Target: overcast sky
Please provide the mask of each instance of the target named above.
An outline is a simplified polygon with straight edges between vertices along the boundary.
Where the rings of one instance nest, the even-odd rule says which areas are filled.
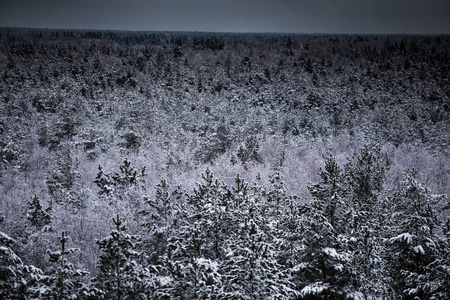
[[[450,0],[226,0],[222,1],[210,0],[0,0],[0,27],[62,28],[67,29],[94,29],[196,31],[245,32],[287,32],[312,33],[450,33]]]

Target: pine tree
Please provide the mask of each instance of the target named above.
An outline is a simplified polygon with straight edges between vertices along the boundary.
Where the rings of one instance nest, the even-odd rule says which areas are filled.
[[[324,169],[319,172],[321,180],[318,184],[307,186],[314,199],[310,204],[300,208],[300,231],[304,233],[303,246],[296,258],[298,279],[300,283],[302,297],[309,297],[338,298],[353,297],[356,288],[352,285],[353,281],[351,260],[354,249],[349,245],[349,241],[354,241],[348,235],[348,214],[354,211],[348,201],[351,191],[345,177],[345,173],[337,163],[334,156],[330,155],[326,161]]]
[[[388,241],[388,257],[390,264],[391,275],[394,281],[394,289],[396,293],[405,299],[425,298],[428,299],[432,296],[432,289],[429,288],[427,280],[430,276],[436,266],[436,262],[442,259],[440,249],[441,239],[437,236],[438,220],[434,208],[440,197],[430,193],[430,190],[417,180],[417,174],[413,171],[412,174],[405,174],[405,179],[402,183],[401,191],[394,197],[393,202],[398,204],[398,209],[395,216],[395,223],[397,224],[393,229],[391,237]]]
[[[0,299],[11,300],[34,299],[38,299],[39,295],[39,283],[42,279],[43,275],[41,270],[33,266],[24,265],[22,261],[14,252],[11,248],[15,240],[0,230]],[[0,223],[2,223],[4,217],[0,214]]]
[[[299,218],[300,210],[300,205],[299,207],[297,196],[288,196],[283,205],[279,226],[277,230],[277,236],[279,239],[277,240],[278,260],[280,262],[288,268],[292,268],[299,263],[296,259],[296,255],[302,247],[303,233],[301,229],[300,216]]]
[[[221,277],[219,273],[219,264],[217,260],[210,259],[205,256],[205,246],[207,239],[205,232],[197,223],[191,224],[187,223],[180,227],[169,240],[169,253],[165,261],[165,270],[171,279],[171,283],[168,287],[164,288],[160,295],[168,296],[172,299],[196,299],[215,298],[221,283]]]
[[[450,299],[450,218],[447,217],[443,230],[444,235],[438,244],[439,255],[434,262],[431,263],[427,266],[425,284],[424,288],[425,288],[430,296],[430,299]],[[450,205],[449,207],[446,209],[450,209]]]
[[[35,231],[38,231],[42,229],[51,223],[51,212],[52,208],[51,205],[46,209],[43,208],[37,195],[34,195],[31,201],[29,199],[28,201],[28,205],[27,218],[31,226],[35,228]]]
[[[243,224],[241,223],[240,231],[229,239],[227,243],[227,256],[223,263],[223,286],[221,289],[221,297],[228,299],[289,299],[297,294],[290,280],[290,274],[288,270],[284,269],[278,264],[274,247],[264,230],[247,214]]]
[[[2,299],[6,299],[10,297],[9,299],[20,299],[19,292],[18,290],[21,285],[21,279],[22,275],[21,270],[23,266],[21,259],[10,249],[13,240],[3,232],[0,232],[0,296]]]
[[[187,195],[186,199],[188,204],[186,208],[188,212],[185,216],[177,221],[177,226],[173,230],[170,237],[168,246],[169,252],[165,261],[165,268],[171,279],[171,284],[165,291],[169,296],[177,298],[192,299],[217,296],[217,292],[220,285],[220,276],[218,272],[220,266],[220,262],[224,255],[223,247],[227,234],[226,230],[227,220],[227,208],[230,203],[230,192],[214,178],[213,172],[207,169],[191,195]]]
[[[56,161],[52,169],[49,173],[46,181],[49,193],[55,200],[59,204],[63,203],[66,198],[67,193],[71,191],[76,181],[80,176],[79,172],[75,170],[73,161],[70,149],[68,145],[65,145],[58,154]]]
[[[173,220],[174,216],[176,212],[176,208],[178,199],[182,197],[181,186],[170,192],[170,186],[166,179],[161,178],[159,183],[155,186],[155,199],[144,198],[145,203],[149,205],[151,209],[150,211],[142,211],[141,214],[150,217],[149,224],[142,224],[150,229],[154,225],[159,227],[169,225]]]
[[[289,279],[289,274],[277,261],[276,248],[272,245],[275,232],[275,223],[270,223],[265,217],[266,206],[263,200],[253,196],[252,191],[244,180],[236,176],[235,183],[231,190],[216,180],[211,171],[207,170],[203,176],[202,182],[198,183],[193,195],[187,195],[188,205],[186,218],[180,220],[169,241],[169,253],[166,259],[165,269],[170,278],[170,284],[164,289],[165,297],[190,299],[195,298],[227,298],[262,299],[268,298],[279,299],[286,299],[295,294]],[[258,234],[252,235],[256,229]],[[250,265],[254,268],[248,271]]]
[[[385,251],[384,242],[384,237],[380,231],[369,225],[361,227],[358,232],[351,235],[343,234],[339,236],[342,242],[343,247],[349,255],[349,266],[354,286],[352,292],[348,295],[354,298],[376,299],[390,296],[390,285],[391,281],[389,275],[388,268],[384,260]]]
[[[117,196],[121,199],[131,187],[136,187],[140,183],[144,182],[144,177],[147,175],[145,166],[138,172],[134,166],[132,166],[130,161],[126,158],[125,158],[122,165],[119,166],[119,172],[107,173],[103,173],[103,169],[99,164],[98,168],[98,172],[94,182],[100,189],[99,194],[107,196],[109,200],[113,196]]]
[[[384,252],[383,241],[386,220],[383,215],[383,203],[379,198],[384,180],[384,175],[389,164],[387,158],[381,154],[379,150],[371,151],[365,146],[359,154],[354,154],[353,158],[345,165],[344,178],[347,191],[342,219],[343,227],[342,239],[351,255],[352,274],[357,274],[355,280],[356,292],[366,298],[370,296],[375,297],[383,297],[389,289],[389,283],[384,279],[389,277],[382,261],[382,256]]]
[[[73,119],[72,114],[72,112],[66,110],[63,114],[62,113],[63,117],[56,125],[56,131],[53,135],[60,140],[69,139],[73,137],[76,133],[77,121]]]
[[[98,272],[93,280],[94,286],[103,292],[102,299],[113,299],[117,300],[126,299],[145,299],[145,294],[151,294],[151,290],[153,283],[151,276],[151,272],[147,269],[142,267],[136,260],[139,255],[135,250],[138,236],[126,234],[127,227],[118,213],[116,218],[113,218],[115,229],[111,231],[110,235],[103,239],[96,242],[103,253],[99,258],[97,265]]]
[[[269,177],[269,180],[272,186],[271,189],[267,193],[267,201],[269,206],[272,211],[271,212],[274,217],[276,222],[278,223],[283,208],[287,199],[286,190],[284,186],[283,178],[279,172],[275,172],[272,176]]]
[[[303,234],[302,246],[296,254],[297,265],[292,268],[295,273],[295,280],[302,298],[339,299],[344,299],[353,293],[351,277],[351,270],[349,265],[350,259],[350,254],[345,248],[334,228],[330,223],[325,215],[324,204],[316,200],[300,207],[300,229]]]
[[[296,265],[295,253],[302,247],[302,233],[300,230],[300,225],[298,197],[294,195],[288,196],[285,189],[283,179],[279,172],[276,172],[269,177],[270,187],[267,188],[256,185],[251,188],[254,193],[254,197],[260,197],[267,200],[259,204],[259,209],[264,219],[273,227],[272,231],[273,246],[276,247],[277,261],[281,263],[283,267],[289,269]]]
[[[167,249],[168,239],[179,225],[184,214],[182,207],[178,200],[184,196],[180,186],[172,190],[166,179],[161,178],[160,182],[156,185],[155,190],[156,190],[154,199],[144,198],[144,201],[149,207],[138,212],[143,218],[140,224],[147,234],[143,239],[143,250],[146,253],[150,263],[155,264],[161,263],[160,258],[167,255]]]
[[[245,141],[244,146],[241,145],[238,150],[236,155],[241,161],[245,168],[247,168],[248,163],[252,162],[257,163],[261,162],[262,158],[259,152],[259,147],[260,147],[257,139],[256,136],[250,135],[252,136],[247,137]]]
[[[359,155],[355,154],[350,162],[345,165],[345,179],[348,192],[346,214],[344,221],[348,224],[347,228],[347,232],[354,231],[358,231],[359,227],[366,226],[369,221],[373,218],[377,211],[378,205],[378,196],[381,190],[386,170],[389,164],[389,160],[378,151],[371,152],[367,147],[363,147]]]
[[[281,177],[274,181],[274,187],[272,191],[268,192],[263,188],[256,185],[251,188],[248,187],[248,183],[237,176],[235,180],[235,184],[232,188],[232,203],[227,214],[228,224],[223,246],[226,256],[222,259],[223,271],[223,285],[221,293],[223,297],[235,299],[288,299],[296,294],[292,284],[289,270],[279,264],[276,244],[279,221],[277,217],[277,208],[280,215],[281,213],[279,204],[286,198],[284,189],[280,183]],[[267,199],[270,195],[272,201],[268,203]]]
[[[308,187],[309,192],[316,200],[320,202],[323,207],[325,216],[332,227],[339,231],[343,231],[344,224],[337,224],[342,218],[344,203],[342,199],[345,197],[347,192],[342,170],[336,161],[334,156],[331,155],[325,162],[325,166],[324,170],[321,169],[319,173],[321,180],[318,184],[310,185]]]
[[[54,266],[51,271],[50,275],[45,278],[45,285],[43,286],[41,295],[42,299],[60,300],[73,299],[81,299],[92,295],[94,291],[89,291],[88,287],[83,282],[83,278],[89,274],[88,272],[74,268],[76,267],[65,258],[67,256],[79,250],[74,248],[66,248],[66,245],[68,238],[63,231],[59,239],[61,246],[61,250],[55,251],[48,251],[50,261]]]
[[[211,162],[219,156],[225,153],[230,149],[232,140],[231,139],[230,132],[223,118],[220,123],[212,129],[212,133],[204,137],[201,141],[200,148],[196,151],[195,155],[198,160],[204,163],[208,163]]]
[[[146,175],[145,173],[146,167],[145,169],[145,165],[138,174],[138,171],[132,166],[131,165],[131,161],[130,163],[126,157],[122,165],[119,166],[120,173],[113,173],[112,178],[116,184],[117,185],[125,187],[129,187],[135,185],[137,185],[142,178]]]
[[[218,180],[214,178],[213,173],[208,167],[202,175],[202,180],[200,183],[196,183],[196,187],[194,190],[192,195],[188,196],[187,202],[192,208],[195,212],[199,212],[203,209],[205,205],[209,205],[216,206],[221,193],[221,186]]]
[[[103,173],[103,169],[100,164],[98,167],[98,172],[94,181],[96,184],[100,189],[99,194],[109,196],[113,190],[115,184],[112,178],[111,174]]]
[[[233,206],[239,206],[239,197],[236,197],[236,190],[233,194],[225,185],[214,178],[214,175],[208,168],[202,176],[202,182],[198,183],[192,195],[187,195],[187,201],[192,210],[189,216],[190,224],[197,223],[204,233],[206,239],[204,252],[207,258],[212,259],[219,259],[224,256],[223,249],[223,245],[227,235],[233,230],[232,215]],[[237,193],[245,194],[248,187],[248,184],[241,180],[238,175],[236,179],[238,192]]]

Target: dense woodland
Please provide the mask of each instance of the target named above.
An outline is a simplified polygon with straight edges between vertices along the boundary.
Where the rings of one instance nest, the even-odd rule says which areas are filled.
[[[450,299],[450,133],[450,36],[374,35],[309,35],[41,30],[2,28],[0,38],[0,299]]]

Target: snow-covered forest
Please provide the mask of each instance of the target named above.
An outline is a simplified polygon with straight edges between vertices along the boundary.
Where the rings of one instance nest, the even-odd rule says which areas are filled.
[[[450,143],[450,36],[250,34],[2,29],[0,38],[0,299],[450,299]]]

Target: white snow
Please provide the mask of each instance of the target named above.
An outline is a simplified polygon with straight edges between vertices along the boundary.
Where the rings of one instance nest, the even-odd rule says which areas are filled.
[[[323,249],[323,252],[328,255],[332,257],[334,257],[338,258],[339,256],[339,255],[336,250],[337,249],[327,247]]]
[[[158,279],[161,286],[165,286],[170,284],[173,280],[171,277],[167,276],[159,276]]]
[[[404,240],[407,241],[408,245],[409,244],[411,243],[414,236],[409,233],[403,233],[399,235],[390,239],[392,243],[393,242],[400,240]]]
[[[204,266],[208,269],[214,270],[214,271],[218,270],[219,266],[218,262],[203,258],[198,258],[197,260],[196,258],[196,263],[200,265]]]
[[[425,252],[422,246],[420,245],[419,245],[415,247],[414,246],[413,251],[416,253],[425,254]]]
[[[345,267],[341,264],[338,264],[333,267],[337,270],[337,271],[342,272],[344,268]]]
[[[362,300],[367,299],[362,292],[354,291],[356,292],[351,293],[348,295],[347,296],[348,299],[358,300]],[[376,299],[371,297],[368,299]]]
[[[9,243],[14,242],[14,239],[10,237],[5,233],[0,231],[0,240],[3,240]]]
[[[304,262],[299,264],[298,264],[292,268],[292,271],[297,272],[303,269],[306,269],[309,265],[309,264]]]
[[[321,282],[318,282],[311,284],[304,287],[300,292],[300,296],[305,297],[303,296],[310,295],[317,295],[321,293],[325,290],[328,289],[328,285]]]

